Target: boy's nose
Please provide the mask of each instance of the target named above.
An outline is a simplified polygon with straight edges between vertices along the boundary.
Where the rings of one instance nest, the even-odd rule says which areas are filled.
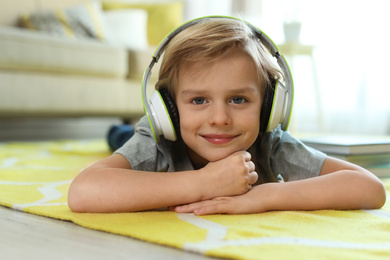
[[[209,124],[212,125],[230,125],[231,123],[231,118],[229,112],[229,111],[226,105],[214,105],[210,111],[209,112]]]

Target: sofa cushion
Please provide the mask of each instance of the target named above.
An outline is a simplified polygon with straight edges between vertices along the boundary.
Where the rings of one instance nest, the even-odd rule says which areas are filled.
[[[140,117],[144,114],[141,95],[141,90],[139,81],[130,81],[120,78],[111,78],[87,77],[76,75],[70,75],[66,77],[60,74],[47,74],[28,72],[21,74],[17,72],[0,70],[0,116],[4,117],[31,116],[111,116],[136,119]]]
[[[148,48],[147,35],[147,12],[142,9],[128,9],[126,10],[115,10],[103,12],[103,16],[110,34],[111,44],[124,48],[131,50],[142,50]]]
[[[46,33],[38,32],[12,27],[0,26],[0,68],[15,69],[19,69],[65,73],[73,73],[94,75],[116,77],[123,77],[127,74],[128,68],[128,53],[123,49],[92,40],[75,40],[64,38],[54,37]]]
[[[54,35],[72,38],[93,38],[104,41],[109,40],[109,38],[105,22],[102,16],[102,11],[100,2],[94,1],[92,2],[84,3],[62,9],[58,9],[52,10],[48,9],[36,11],[28,14],[22,15],[20,21],[20,26],[33,30],[44,31]]]
[[[64,76],[60,74],[55,74],[30,72],[20,73],[17,71],[8,71],[0,70],[0,116],[4,117],[31,116],[71,116],[75,117],[86,116],[112,116],[135,119],[139,118],[144,114],[139,81],[129,81],[122,78],[105,78],[74,75]],[[148,89],[152,91],[153,87]]]
[[[183,2],[180,0],[172,0],[151,2],[149,1],[145,2],[138,0],[131,1],[119,0],[106,0],[102,2],[103,10],[108,11],[108,10],[127,9],[135,8],[140,9],[145,9],[148,13],[148,43],[151,45],[158,45],[162,39],[164,39],[166,35],[181,24],[183,20]]]

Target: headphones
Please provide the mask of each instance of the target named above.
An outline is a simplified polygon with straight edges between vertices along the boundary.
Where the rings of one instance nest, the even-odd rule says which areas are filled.
[[[175,102],[168,92],[166,88],[154,91],[150,98],[150,102],[147,102],[147,88],[153,67],[157,62],[171,40],[179,33],[206,18],[218,19],[219,18],[238,19],[238,18],[222,16],[207,16],[192,20],[180,26],[169,34],[159,45],[154,52],[151,63],[145,70],[142,83],[142,96],[144,109],[149,121],[156,142],[159,142],[161,134],[166,139],[172,141],[176,141],[180,130],[179,114]],[[283,71],[285,78],[284,83],[274,80],[271,85],[267,87],[265,93],[261,110],[260,121],[260,131],[265,132],[272,132],[280,124],[282,130],[287,130],[290,121],[292,110],[294,93],[292,75],[286,60],[279,52],[278,48],[268,36],[255,26],[245,22],[259,39],[264,46],[269,50]]]

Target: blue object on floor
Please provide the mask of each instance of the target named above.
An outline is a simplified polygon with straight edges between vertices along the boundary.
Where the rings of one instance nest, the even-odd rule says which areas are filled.
[[[108,144],[111,150],[114,151],[118,149],[119,148],[131,138],[134,134],[134,128],[132,125],[124,124],[119,126],[117,125],[112,126],[109,131],[107,137]]]

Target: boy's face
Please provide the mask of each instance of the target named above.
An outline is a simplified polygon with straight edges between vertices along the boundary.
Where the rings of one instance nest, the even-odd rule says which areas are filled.
[[[185,66],[179,71],[178,84],[175,95],[176,101],[180,116],[180,127],[183,140],[189,148],[189,153],[194,164],[198,167],[202,167],[210,161],[216,161],[224,158],[237,151],[246,150],[254,143],[259,133],[261,104],[262,100],[256,69],[250,57],[238,49],[232,49],[224,56],[209,64],[201,63],[195,63]]]

